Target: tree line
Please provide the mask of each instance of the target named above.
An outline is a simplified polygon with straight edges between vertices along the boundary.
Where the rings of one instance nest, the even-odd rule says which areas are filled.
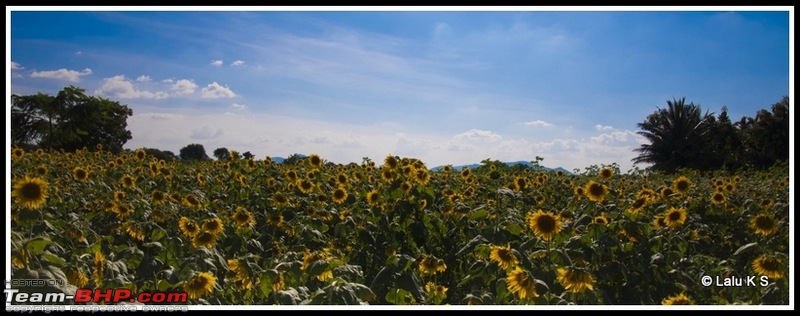
[[[754,117],[743,117],[735,123],[731,120],[724,105],[717,116],[708,112],[703,113],[700,105],[685,102],[685,98],[668,100],[666,108],[659,108],[638,125],[638,133],[648,141],[635,150],[639,155],[633,159],[635,164],[648,164],[647,169],[671,173],[683,168],[706,171],[723,169],[732,170],[751,167],[763,169],[789,159],[789,97],[785,96],[771,107],[771,111],[764,109],[759,110]],[[101,148],[116,153],[122,152],[125,143],[133,137],[127,126],[127,118],[134,113],[128,106],[105,98],[86,95],[84,89],[68,85],[54,96],[41,93],[22,96],[15,94],[11,96],[11,145],[27,148],[45,148],[57,150],[72,151],[82,148]],[[180,149],[179,155],[153,148],[144,148],[147,153],[164,160],[180,159],[185,161],[210,160],[202,144],[192,143]],[[243,154],[221,147],[213,151],[214,158],[222,160],[254,157],[249,151]]]
[[[722,169],[729,170],[750,167],[763,169],[782,161],[788,161],[790,150],[789,97],[785,96],[771,107],[771,111],[764,109],[759,110],[754,117],[744,117],[732,123],[724,106],[716,117],[711,113],[703,113],[701,107],[692,103],[687,104],[684,98],[667,101],[667,107],[659,109],[647,117],[644,122],[637,124],[640,129],[639,134],[649,141],[635,150],[639,155],[633,159],[635,164],[642,163],[650,164],[649,169],[666,172],[674,172],[681,168],[705,171]]]

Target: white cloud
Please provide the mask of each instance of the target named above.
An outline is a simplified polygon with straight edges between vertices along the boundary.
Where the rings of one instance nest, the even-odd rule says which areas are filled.
[[[240,66],[244,64],[245,62],[241,60],[237,60],[233,62],[232,61],[231,66]]]
[[[191,80],[187,79],[180,79],[175,82],[171,87],[171,91],[173,91],[175,95],[183,95],[190,94],[194,93],[198,86]]]
[[[75,55],[82,55],[82,51],[77,51],[76,50]]]
[[[223,61],[221,60],[212,60],[211,65],[217,67],[221,66],[223,65]]]
[[[144,75],[140,75],[142,76],[137,77],[136,81],[139,82],[146,82],[151,81],[151,80],[150,76]]]
[[[230,106],[235,110],[240,111],[240,110],[244,110],[248,107],[246,105],[234,103]]]
[[[174,79],[169,78],[167,79],[162,80],[162,83],[173,83],[174,81]]]
[[[209,125],[205,125],[198,128],[196,128],[191,131],[190,138],[199,140],[203,140],[212,139],[220,136],[223,134],[223,130]]]
[[[137,90],[132,82],[128,80],[122,75],[118,75],[113,77],[103,79],[103,83],[100,88],[95,91],[95,94],[111,96],[124,99],[134,99],[138,98],[151,99],[160,99],[168,97],[167,93],[162,91],[154,92],[143,90]]]
[[[80,82],[80,77],[85,76],[92,74],[92,70],[89,68],[87,68],[82,71],[70,70],[62,68],[57,70],[47,71],[34,71],[31,75],[32,78],[41,78],[58,79],[65,80],[69,82]]]
[[[602,124],[599,124],[595,125],[596,130],[600,131],[605,130],[613,130],[613,128],[612,126],[600,125]]]
[[[455,135],[452,139],[459,141],[471,141],[490,142],[494,142],[502,140],[502,136],[499,135],[490,131],[475,129],[470,129],[470,130],[460,134]]]
[[[535,120],[533,121],[529,121],[522,123],[527,126],[542,127],[548,127],[553,126],[552,124],[545,121],[539,120]]]
[[[220,86],[217,82],[213,82],[208,85],[201,90],[201,98],[231,98],[236,96],[236,94],[226,86]]]
[[[17,70],[26,69],[23,67],[18,63],[11,61],[11,69],[13,70]]]

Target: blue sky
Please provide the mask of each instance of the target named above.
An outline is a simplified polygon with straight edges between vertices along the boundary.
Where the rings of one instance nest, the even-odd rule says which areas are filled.
[[[46,8],[6,8],[11,23],[7,35],[8,93],[25,95],[40,92],[54,95],[68,84],[84,88],[88,94],[108,98],[129,106],[135,114],[127,120],[133,136],[125,148],[151,147],[175,152],[192,143],[203,144],[209,155],[218,147],[252,153],[258,157],[316,153],[335,163],[361,162],[364,156],[379,162],[388,154],[419,158],[429,166],[476,163],[488,158],[506,161],[543,159],[544,166],[572,169],[617,162],[627,172],[643,139],[636,135],[638,123],[672,99],[684,97],[712,113],[727,105],[731,119],[751,116],[794,92],[790,90],[790,14],[791,7],[763,8],[748,12],[723,7],[691,12],[678,8],[618,8],[614,11],[568,8],[558,11],[524,7],[509,12],[490,7],[463,7],[459,10],[429,11],[353,7],[346,11],[302,8],[215,8],[223,12],[195,11],[108,11],[114,8],[43,12]]]

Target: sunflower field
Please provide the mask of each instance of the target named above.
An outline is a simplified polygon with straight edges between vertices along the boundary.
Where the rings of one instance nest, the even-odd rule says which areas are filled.
[[[334,165],[315,154],[291,164],[232,156],[226,160],[187,162],[157,160],[141,149],[116,155],[101,149],[71,152],[31,150],[11,147],[10,236],[12,277],[16,279],[52,279],[64,282],[52,290],[73,292],[79,288],[126,288],[135,291],[187,292],[191,304],[242,305],[304,304],[480,304],[491,305],[560,304],[646,305],[663,304],[789,304],[789,169],[787,163],[764,170],[706,173],[686,171],[671,175],[638,171],[622,175],[616,165],[587,167],[583,172],[572,173],[486,161],[476,168],[458,170],[450,166],[432,171],[420,160],[389,155],[382,161]],[[725,287],[717,282],[746,279],[754,275],[756,283]],[[715,279],[709,286],[700,281],[705,275]]]

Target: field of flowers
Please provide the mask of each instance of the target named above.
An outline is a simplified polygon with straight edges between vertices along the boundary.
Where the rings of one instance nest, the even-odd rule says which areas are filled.
[[[448,166],[433,172],[420,160],[388,155],[383,161],[344,165],[328,163],[316,154],[292,164],[277,164],[268,159],[233,159],[198,162],[159,161],[140,150],[116,155],[102,150],[68,153],[12,148],[10,231],[12,278],[64,280],[61,290],[74,292],[76,288],[127,288],[136,291],[188,292],[192,304],[503,304],[789,304],[789,165],[735,173],[621,174],[616,166],[592,166],[577,174],[485,161],[479,168],[458,170]],[[744,281],[743,286],[720,286],[716,282]],[[713,276],[715,283],[704,287],[702,276]],[[748,276],[755,276],[755,284],[747,284]]]

